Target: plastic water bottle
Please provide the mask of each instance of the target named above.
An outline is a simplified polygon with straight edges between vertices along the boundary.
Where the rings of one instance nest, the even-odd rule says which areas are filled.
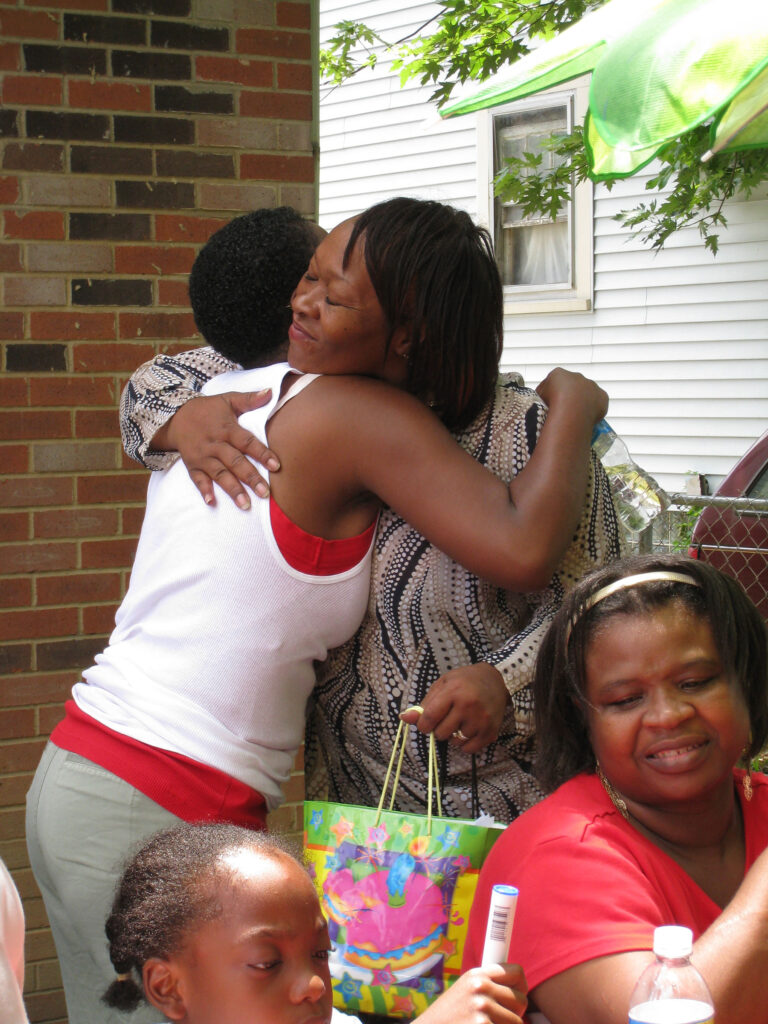
[[[595,426],[592,438],[592,446],[604,466],[614,497],[618,516],[625,528],[632,532],[641,532],[663,511],[670,505],[669,498],[654,478],[635,463],[622,439],[616,434],[604,418]]]
[[[664,926],[655,929],[653,948],[656,960],[643,971],[630,998],[629,1024],[714,1024],[713,1001],[705,981],[689,960],[693,944],[692,931],[686,927]]]

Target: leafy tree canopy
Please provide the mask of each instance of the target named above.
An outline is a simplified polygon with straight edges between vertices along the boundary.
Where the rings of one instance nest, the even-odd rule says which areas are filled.
[[[569,26],[606,0],[438,0],[439,11],[427,22],[404,38],[388,41],[359,21],[341,21],[320,56],[321,76],[329,83],[338,84],[365,68],[373,68],[382,56],[391,57],[403,84],[412,79],[434,87],[430,99],[442,107],[458,83],[483,80],[528,53],[531,38],[548,38]],[[709,148],[709,125],[701,125],[665,146],[658,155],[658,171],[646,183],[647,190],[658,194],[616,217],[655,249],[660,249],[672,233],[686,226],[697,226],[705,246],[715,255],[718,251],[718,231],[727,224],[722,205],[739,191],[748,198],[755,187],[768,178],[768,147],[720,154],[702,165],[701,157]],[[496,194],[521,205],[527,214],[554,216],[570,195],[572,183],[588,178],[588,164],[580,125],[570,134],[553,136],[549,144],[555,155],[551,169],[543,169],[540,155],[529,154],[509,161],[495,179]]]

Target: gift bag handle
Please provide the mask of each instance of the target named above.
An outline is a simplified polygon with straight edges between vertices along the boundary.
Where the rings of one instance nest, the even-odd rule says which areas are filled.
[[[379,823],[393,768],[397,759],[395,775],[392,783],[390,799],[388,810],[393,811],[395,796],[399,783],[402,765],[406,748],[406,732],[407,724],[401,720],[399,723],[377,810],[376,825]],[[437,758],[434,733],[429,733],[428,770],[427,821],[427,834],[431,836],[433,791],[436,797],[438,817],[442,817],[442,811]],[[418,705],[406,708],[406,711],[416,711],[421,714],[424,710]]]

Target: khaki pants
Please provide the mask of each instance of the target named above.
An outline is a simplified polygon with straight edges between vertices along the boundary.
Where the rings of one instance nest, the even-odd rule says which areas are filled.
[[[178,824],[181,820],[152,801],[124,781],[94,763],[48,743],[27,796],[27,843],[33,872],[42,893],[60,963],[70,1024],[157,1024],[160,1014],[148,1005],[131,1014],[109,1009],[100,998],[116,974],[109,959],[104,926],[111,907],[115,888],[127,858],[155,831]]]

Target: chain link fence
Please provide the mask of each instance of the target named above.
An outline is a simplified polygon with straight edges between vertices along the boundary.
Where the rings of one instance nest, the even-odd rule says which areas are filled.
[[[669,508],[655,519],[642,533],[630,535],[627,547],[630,553],[686,552],[712,565],[737,579],[768,622],[768,499],[758,499],[687,495],[682,493],[671,493]]]

